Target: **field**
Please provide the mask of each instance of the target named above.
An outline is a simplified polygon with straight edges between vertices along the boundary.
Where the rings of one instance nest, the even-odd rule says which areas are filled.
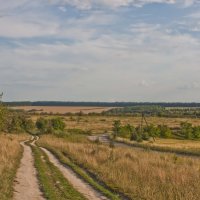
[[[130,124],[134,126],[138,126],[141,122],[141,117],[137,117],[119,116],[71,116],[73,117],[66,116],[62,116],[66,124],[66,128],[69,129],[75,129],[73,128],[87,130],[92,130],[92,132],[97,133],[111,132],[113,127],[113,122],[116,120],[120,120],[122,125]],[[157,125],[161,124],[167,125],[172,128],[179,127],[181,122],[186,122],[186,121],[191,123],[194,125],[200,125],[200,119],[184,118],[169,118],[151,117],[147,117],[147,120],[149,124],[153,124]],[[33,115],[32,118],[34,121],[39,117]],[[49,118],[48,114],[46,117]]]
[[[0,134],[0,181],[0,199],[5,200],[37,199],[42,200],[48,199],[53,200],[75,199],[80,200],[92,199],[93,200],[107,199],[114,200],[141,200],[145,199],[152,200],[175,200],[198,200],[200,195],[200,191],[199,187],[200,183],[200,140],[191,140],[177,137],[166,138],[156,137],[155,142],[152,139],[140,141],[131,141],[128,139],[123,139],[119,136],[112,140],[113,127],[114,121],[119,120],[122,126],[129,124],[136,127],[141,124],[141,117],[125,116],[109,116],[101,114],[93,115],[76,114],[70,115],[65,115],[57,110],[63,107],[52,107],[51,110],[56,109],[54,114],[46,112],[40,115],[30,112],[18,112],[7,115],[13,117],[12,122],[7,124],[8,128],[7,131],[14,129],[15,133]],[[200,126],[200,118],[190,118],[146,117],[148,124],[161,125],[166,125],[174,130],[175,128],[180,127],[180,122],[188,122],[195,126]],[[86,112],[103,109],[94,107],[64,107],[72,112],[81,111]],[[20,133],[28,131],[32,135],[32,139],[20,146],[20,141],[27,139],[30,136]],[[88,136],[92,134],[94,138],[100,138],[90,141]],[[107,141],[101,140],[106,135]],[[40,118],[40,124],[36,123]],[[50,110],[50,107],[43,107]],[[40,106],[36,109],[42,109]],[[23,155],[21,150],[24,149]]]
[[[199,159],[184,157],[179,157],[173,154],[162,153],[158,153],[130,148],[126,148],[118,147],[113,149],[108,147],[109,146],[86,143],[73,143],[63,139],[59,139],[51,136],[44,136],[39,142],[40,145],[62,152],[77,163],[93,173],[102,181],[106,183],[110,187],[127,195],[131,199],[147,199],[151,200],[158,199],[165,199],[172,200],[176,199],[185,200],[195,200],[199,199],[200,191],[199,187],[200,181],[199,167],[200,163]]]
[[[69,113],[77,113],[81,112],[85,114],[92,113],[100,113],[104,111],[106,111],[112,109],[112,107],[84,107],[62,106],[20,106],[16,107],[10,107],[13,109],[19,110],[23,110],[31,112],[44,113],[62,114]]]
[[[26,135],[20,134],[22,135],[0,135],[0,181],[0,199],[3,200],[8,200],[12,198],[13,192],[13,181],[15,176],[16,170],[19,164],[19,161],[22,155],[22,149],[19,143],[19,142],[28,138],[28,136]]]

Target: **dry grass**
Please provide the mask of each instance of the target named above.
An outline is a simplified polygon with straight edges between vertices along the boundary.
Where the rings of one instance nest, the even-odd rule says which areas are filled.
[[[106,116],[83,116],[79,117],[76,116],[72,117],[65,117],[66,124],[67,128],[79,128],[85,130],[91,130],[97,133],[102,133],[106,131],[108,131],[108,132],[112,130],[114,120],[120,120],[122,124],[123,125],[130,124],[136,126],[138,126],[141,122],[141,117],[130,117],[124,116],[120,117]],[[149,124],[154,124],[156,125],[163,124],[167,125],[172,128],[175,127],[179,127],[181,122],[186,121],[190,122],[194,125],[200,125],[200,119],[174,118],[166,118],[152,117],[148,117],[147,120]]]
[[[101,180],[102,180],[112,187],[128,195],[132,199],[136,199],[161,200],[165,199],[170,200],[198,200],[200,195],[200,160],[193,158],[175,156],[174,154],[151,152],[130,148],[116,148],[112,149],[107,146],[87,143],[70,143],[63,139],[59,139],[51,136],[44,136],[40,141],[40,145],[48,145],[68,154],[75,159],[78,163],[83,165],[91,171],[95,172]]]
[[[190,149],[188,150],[193,150],[197,151],[198,149],[200,152],[200,141],[188,140],[169,139],[156,138],[156,140],[154,142],[150,141],[143,141],[142,144],[145,144],[153,146],[166,147],[175,148],[184,150]],[[121,138],[117,138],[118,141],[122,141],[126,143],[131,144],[137,143],[138,142],[128,140],[128,139]]]
[[[12,109],[18,109],[28,111],[35,110],[35,112],[40,113],[44,112],[48,113],[59,114],[72,113],[76,113],[83,112],[84,114],[93,113],[100,113],[104,111],[107,111],[113,108],[111,107],[88,107],[70,106],[20,106],[16,107],[12,107]]]
[[[15,174],[17,166],[18,166],[22,151],[19,141],[24,140],[29,136],[23,135],[6,135],[0,134],[0,199],[3,200],[7,200],[11,199],[12,195],[12,187]]]

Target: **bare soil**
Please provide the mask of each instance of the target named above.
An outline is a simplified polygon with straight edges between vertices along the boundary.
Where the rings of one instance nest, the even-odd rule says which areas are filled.
[[[24,149],[23,156],[21,160],[20,166],[17,172],[15,180],[14,189],[14,200],[44,200],[44,197],[43,197],[39,187],[39,184],[37,178],[36,170],[34,166],[34,161],[31,149],[29,146],[25,145],[24,141],[20,144],[22,145]]]

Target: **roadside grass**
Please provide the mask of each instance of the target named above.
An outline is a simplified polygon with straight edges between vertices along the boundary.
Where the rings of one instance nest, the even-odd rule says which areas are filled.
[[[35,160],[35,166],[37,170],[38,174],[38,178],[40,183],[40,185],[45,197],[50,200],[86,200],[86,199],[83,195],[76,191],[73,187],[68,181],[62,174],[57,167],[54,166],[49,160],[46,154],[41,150],[37,147],[33,146],[31,146]]]
[[[151,143],[149,142],[144,142],[140,143],[121,138],[116,138],[116,141],[119,143],[125,144],[131,147],[142,148],[142,149],[156,151],[166,153],[173,153],[188,156],[193,156],[200,157],[200,142],[198,141],[177,140],[171,139],[155,139],[159,141],[156,141]],[[163,141],[166,140],[166,142]],[[168,140],[168,144],[167,142]],[[177,141],[177,145],[176,143]],[[192,144],[193,142],[193,146]]]
[[[118,195],[113,193],[107,189],[103,186],[101,185],[96,181],[84,170],[76,164],[73,162],[61,152],[52,147],[48,146],[45,145],[44,147],[51,152],[59,159],[61,163],[68,166],[69,167],[84,180],[96,189],[106,196],[111,200],[119,200],[121,199]]]
[[[29,136],[24,134],[17,134],[19,135],[11,134],[0,134],[0,199],[3,200],[8,200],[12,199],[13,193],[13,184],[17,169],[19,166],[23,151],[21,146],[20,145],[20,141],[23,141],[29,138]]]
[[[198,200],[200,195],[200,160],[197,158],[180,156],[170,153],[162,153],[149,151],[148,149],[127,148],[123,147],[110,148],[105,145],[85,143],[73,143],[51,136],[44,136],[37,142],[42,146],[46,147],[55,152],[55,150],[66,155],[75,163],[91,172],[103,182],[111,188],[116,191],[116,190],[126,195],[131,199],[135,200],[139,199],[158,200],[168,199],[169,200]]]

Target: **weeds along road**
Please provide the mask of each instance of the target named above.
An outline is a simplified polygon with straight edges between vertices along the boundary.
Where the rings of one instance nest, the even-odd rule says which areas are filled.
[[[77,176],[71,169],[61,164],[59,160],[50,152],[47,150],[43,148],[41,148],[47,155],[49,158],[50,162],[52,162],[63,174],[66,179],[68,179],[68,180],[76,190],[83,194],[88,200],[109,200],[99,192],[94,189],[88,184]]]
[[[34,160],[33,153],[30,146],[29,146],[25,143],[26,141],[21,143],[24,149],[23,156],[21,160],[20,166],[17,172],[15,181],[14,190],[14,200],[45,200],[44,196],[41,191],[40,190],[39,183],[37,179],[37,172],[34,165]],[[104,196],[83,180],[80,178],[69,168],[60,163],[60,161],[51,153],[46,149],[41,147],[40,149],[46,154],[49,160],[62,174],[72,186],[72,187],[86,198],[86,199],[91,200],[108,200],[108,198]],[[38,149],[40,148],[35,145],[35,142],[40,138],[36,137],[35,139],[33,138],[29,141],[33,140],[31,144],[31,145]],[[59,200],[60,198],[58,197],[54,200]],[[74,200],[73,196],[69,199]]]
[[[19,169],[17,171],[14,187],[14,200],[44,200],[44,199],[40,190],[39,185],[37,178],[37,175],[36,170],[34,166],[34,160],[30,146],[26,145],[25,142],[21,142],[21,146],[22,145],[24,150]]]

